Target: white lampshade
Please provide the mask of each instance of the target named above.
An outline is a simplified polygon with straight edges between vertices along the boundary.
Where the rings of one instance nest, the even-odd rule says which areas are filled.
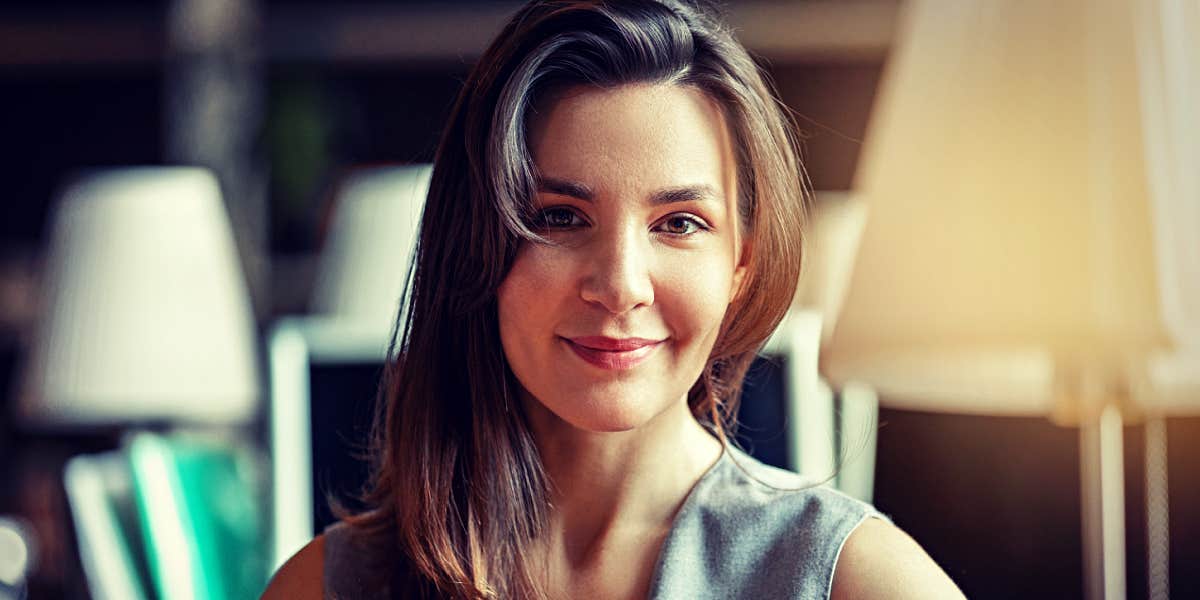
[[[1153,198],[1153,123],[1139,68],[1138,4],[1132,0],[1017,2],[915,0],[906,5],[899,42],[891,58],[863,150],[856,186],[871,208],[848,297],[826,362],[831,377],[871,380],[900,403],[916,395],[937,403],[937,380],[975,381],[974,389],[942,384],[943,399],[968,412],[1053,413],[1064,422],[1078,422],[1086,395],[1101,403],[1127,403],[1127,373],[1144,367],[1147,357],[1172,348],[1186,334],[1178,317],[1171,324],[1163,307],[1180,306],[1180,287],[1166,258],[1195,263],[1200,250],[1161,247],[1162,231],[1180,226]]]
[[[847,293],[864,227],[868,217],[867,204],[852,192],[840,191],[818,191],[810,227],[807,233],[803,267],[793,303],[796,308],[818,311],[822,318],[822,344],[828,343],[832,337]]]
[[[428,164],[399,167],[375,167],[358,170],[346,178],[337,197],[333,221],[320,259],[311,309],[313,313],[343,319],[375,324],[382,330],[389,330],[396,318],[430,182],[431,168]]]
[[[908,0],[863,148],[855,186],[871,208],[846,304],[828,350],[825,370],[834,381],[863,380],[878,388],[883,404],[919,410],[1002,415],[1043,415],[1080,428],[1080,470],[1086,598],[1126,598],[1122,426],[1125,416],[1158,415],[1147,428],[1148,493],[1147,509],[1165,505],[1165,432],[1160,415],[1179,408],[1184,397],[1199,407],[1200,249],[1194,239],[1200,224],[1200,117],[1200,4],[1170,0]],[[1150,590],[1165,590],[1165,516],[1148,514],[1151,558]]]
[[[31,426],[101,425],[165,420],[204,423],[236,423],[252,417],[259,394],[254,321],[230,226],[215,178],[205,169],[185,167],[146,167],[97,171],[77,179],[65,189],[54,217],[44,275],[42,316],[24,375],[19,404],[21,420]]]

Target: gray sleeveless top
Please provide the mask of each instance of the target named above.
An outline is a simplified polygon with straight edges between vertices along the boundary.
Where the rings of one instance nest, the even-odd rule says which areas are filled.
[[[818,486],[796,474],[763,464],[731,446],[695,485],[675,517],[659,555],[650,586],[650,600],[726,598],[828,599],[834,570],[842,547],[849,534],[869,516],[891,521],[870,505],[825,486]],[[325,531],[324,597],[345,600],[376,597],[365,583],[372,574],[364,572],[364,559],[350,529],[337,523]]]

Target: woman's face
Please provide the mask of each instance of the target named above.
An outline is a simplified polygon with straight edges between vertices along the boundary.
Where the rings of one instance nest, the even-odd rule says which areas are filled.
[[[531,122],[530,143],[540,180],[537,202],[540,210],[539,231],[556,244],[524,243],[498,292],[500,337],[509,365],[528,396],[566,423],[587,431],[621,431],[636,428],[677,403],[685,403],[688,390],[700,376],[716,340],[724,314],[744,275],[736,202],[736,164],[728,128],[717,104],[695,89],[669,84],[644,84],[602,90],[581,86],[562,93]]]

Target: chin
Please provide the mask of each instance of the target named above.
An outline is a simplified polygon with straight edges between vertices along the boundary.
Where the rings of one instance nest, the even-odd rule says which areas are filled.
[[[560,419],[581,430],[598,433],[614,433],[635,430],[647,424],[667,410],[669,406],[665,404],[654,407],[644,402],[638,402],[624,399],[601,398],[603,399],[590,399],[579,405],[561,410],[551,409]]]
[[[648,417],[621,414],[619,415],[599,415],[591,416],[578,423],[573,423],[577,428],[596,433],[615,433],[635,430],[652,420]]]

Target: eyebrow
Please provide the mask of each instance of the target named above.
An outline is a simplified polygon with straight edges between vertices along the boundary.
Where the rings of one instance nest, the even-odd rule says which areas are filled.
[[[550,193],[567,196],[590,202],[594,201],[595,196],[592,190],[584,184],[555,178],[543,177],[538,178],[538,190],[542,192]]]
[[[682,202],[696,201],[720,202],[721,195],[713,186],[706,184],[699,184],[660,189],[650,195],[649,200],[652,205],[661,205]],[[549,177],[543,177],[538,179],[538,191],[568,196],[589,202],[594,202],[595,194],[591,188],[582,183]]]

